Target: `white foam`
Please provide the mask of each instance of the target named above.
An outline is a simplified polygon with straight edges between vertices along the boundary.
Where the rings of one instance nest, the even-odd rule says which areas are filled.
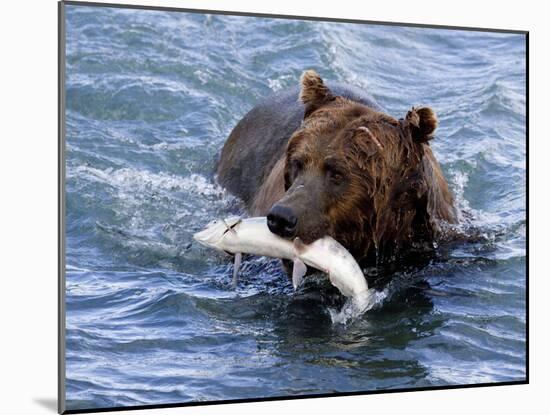
[[[368,311],[382,304],[388,295],[388,289],[386,288],[380,292],[370,288],[366,293],[366,296],[359,298],[351,298],[347,300],[340,311],[330,308],[328,310],[333,324],[342,324],[346,325],[348,322],[352,322]]]
[[[184,191],[203,196],[209,196],[222,197],[224,193],[223,188],[198,174],[192,174],[188,176],[178,176],[165,173],[155,173],[145,170],[140,170],[132,168],[122,168],[118,169],[108,168],[103,170],[88,166],[81,165],[67,170],[67,178],[79,177],[86,180],[104,183],[121,191],[128,192],[151,191],[157,191],[161,190],[170,192],[175,191]]]
[[[282,75],[274,79],[268,79],[268,84],[269,88],[275,92],[279,91],[285,87],[286,81],[294,79],[293,75],[288,74],[286,75]]]

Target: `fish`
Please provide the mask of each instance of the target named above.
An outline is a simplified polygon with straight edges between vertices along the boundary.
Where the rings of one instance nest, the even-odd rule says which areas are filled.
[[[235,255],[235,262],[233,274],[232,285],[236,286],[238,279],[238,269],[241,262],[243,253],[289,260],[293,262],[292,283],[295,290],[299,287],[307,270],[307,265],[328,274],[329,280],[344,296],[350,298],[355,311],[361,313],[373,305],[367,282],[360,267],[348,250],[332,237],[326,236],[317,240],[310,244],[304,244],[298,237],[291,241],[278,236],[271,232],[268,227],[266,217],[243,218],[236,216],[223,219],[218,219],[208,224],[205,229],[194,234],[194,239],[202,245]]]

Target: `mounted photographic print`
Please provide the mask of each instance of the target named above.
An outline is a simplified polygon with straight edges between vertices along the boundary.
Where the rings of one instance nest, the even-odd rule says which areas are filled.
[[[527,383],[527,286],[527,78],[528,32],[194,10],[62,1],[59,5],[60,157],[59,411],[67,413],[360,394]]]

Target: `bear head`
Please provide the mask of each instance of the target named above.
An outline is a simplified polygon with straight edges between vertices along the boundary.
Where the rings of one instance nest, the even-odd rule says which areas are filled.
[[[427,210],[429,185],[423,162],[425,152],[437,126],[437,119],[433,111],[428,107],[412,108],[399,120],[360,103],[333,94],[316,72],[309,70],[302,74],[300,99],[304,106],[304,118],[301,126],[289,139],[286,150],[284,170],[285,195],[271,209],[268,215],[268,224],[272,232],[289,239],[298,237],[307,244],[326,235],[332,236],[358,257],[365,257],[369,251],[382,249],[386,246],[398,247],[413,238],[413,234],[423,227],[425,232],[431,232],[423,224]]]

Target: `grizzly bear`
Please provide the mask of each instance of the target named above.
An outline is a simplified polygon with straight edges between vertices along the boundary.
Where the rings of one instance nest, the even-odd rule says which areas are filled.
[[[279,236],[290,239],[298,237],[307,244],[326,235],[331,236],[345,246],[360,263],[374,259],[393,258],[415,246],[432,246],[444,222],[455,223],[457,218],[453,197],[429,144],[437,126],[437,119],[433,110],[427,107],[411,108],[401,120],[385,114],[376,102],[359,89],[341,84],[326,84],[314,70],[303,72],[300,87],[266,98],[245,115],[232,131],[221,152],[217,167],[218,183],[243,200],[251,216],[267,216],[269,229]]]

